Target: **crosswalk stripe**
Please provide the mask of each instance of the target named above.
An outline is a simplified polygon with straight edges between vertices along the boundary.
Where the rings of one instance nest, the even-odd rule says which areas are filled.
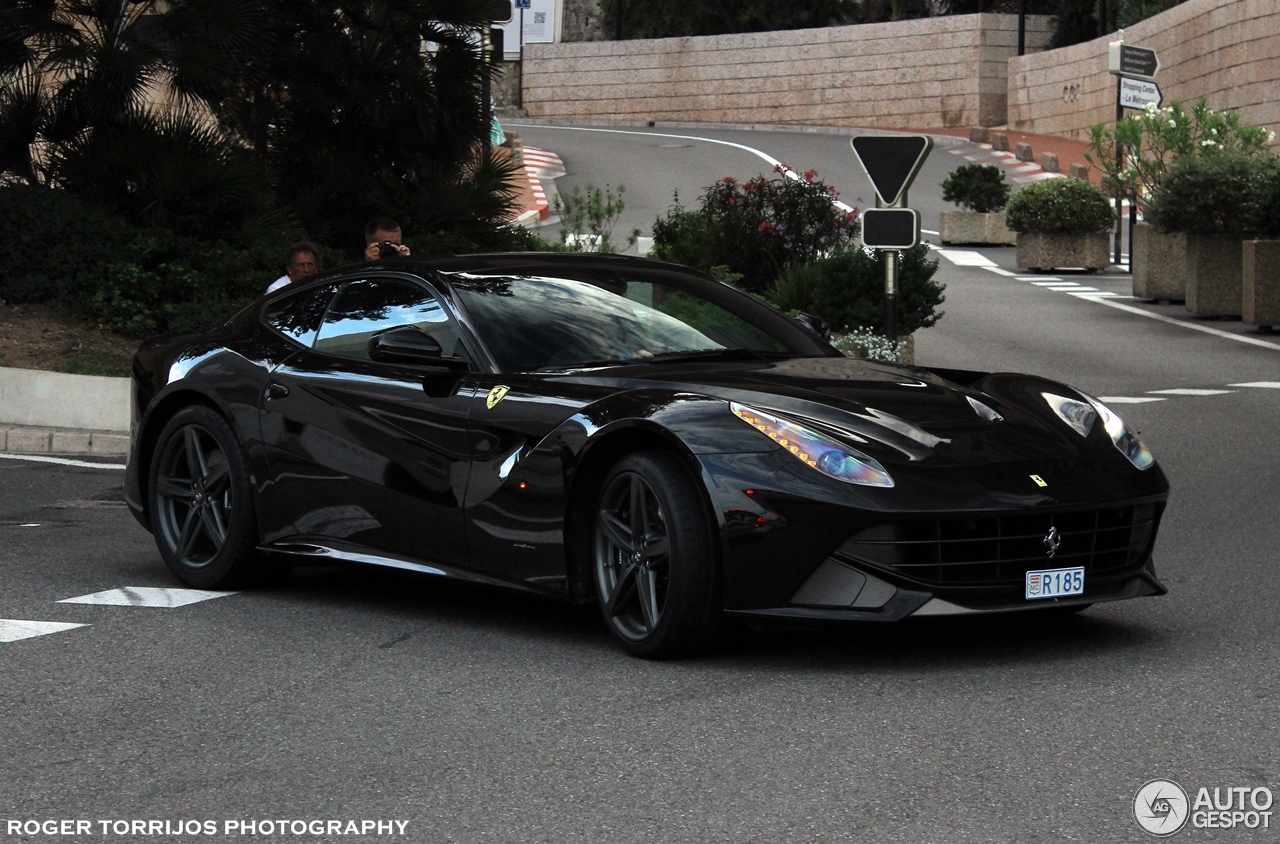
[[[0,643],[17,641],[52,634],[89,625],[74,623],[34,621],[26,620],[0,619]]]
[[[170,588],[146,587],[124,587],[61,600],[56,603],[165,608],[172,608],[236,594],[231,592]]]

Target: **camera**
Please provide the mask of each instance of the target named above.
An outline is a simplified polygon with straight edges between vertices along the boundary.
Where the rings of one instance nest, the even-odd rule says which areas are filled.
[[[400,253],[395,244],[389,240],[384,240],[379,245],[379,258],[385,260],[385,259],[399,257]]]

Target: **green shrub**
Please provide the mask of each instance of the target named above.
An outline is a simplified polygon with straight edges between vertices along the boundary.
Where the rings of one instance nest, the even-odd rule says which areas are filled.
[[[955,203],[965,209],[981,213],[999,212],[1005,208],[1009,200],[1010,186],[1000,168],[993,165],[966,164],[957,168],[942,183],[944,201]]]
[[[855,248],[841,252],[807,265],[793,267],[768,293],[768,297],[783,310],[809,313],[822,318],[834,331],[846,333],[862,328],[879,328],[883,325],[884,305],[884,288],[882,262],[878,254]],[[901,253],[898,300],[898,331],[904,335],[936,324],[943,314],[938,308],[944,301],[945,284],[933,280],[939,263],[930,257],[927,245],[922,244]]]
[[[193,331],[211,327],[265,292],[266,286],[283,272],[284,251],[290,243],[303,237],[301,232],[287,231],[249,243],[204,241],[161,230],[138,229],[61,190],[32,186],[0,187],[0,297],[11,302],[52,302],[127,335],[140,337],[169,331]],[[329,267],[347,263],[340,253],[321,247],[321,265]]]
[[[625,207],[623,199],[625,185],[619,184],[616,193],[607,185],[603,190],[588,182],[584,190],[579,186],[574,186],[571,193],[556,195],[553,201],[553,210],[561,222],[560,243],[567,251],[610,253],[618,251],[618,245],[613,242],[613,231]],[[637,228],[627,238],[628,245],[635,245],[641,230]]]
[[[1006,212],[1006,225],[1013,231],[1025,233],[1081,233],[1110,231],[1114,225],[1115,213],[1102,190],[1080,179],[1072,178],[1060,178],[1046,180],[1023,187],[1010,199]]]
[[[1212,156],[1179,158],[1154,193],[1146,210],[1146,220],[1167,230],[1206,233],[1269,233],[1277,230],[1276,185],[1280,178],[1280,162],[1273,156],[1255,157],[1240,153],[1226,153]]]
[[[653,256],[709,271],[714,267],[724,267],[724,272],[738,274],[745,289],[765,290],[791,267],[803,265],[852,246],[859,229],[857,211],[845,212],[833,204],[837,192],[817,178],[817,171],[809,170],[800,178],[788,178],[780,166],[774,178],[761,175],[741,184],[728,176],[706,189],[695,212],[676,204],[665,217],[655,220]]]

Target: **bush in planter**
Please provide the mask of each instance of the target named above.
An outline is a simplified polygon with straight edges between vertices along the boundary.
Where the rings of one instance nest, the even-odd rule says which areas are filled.
[[[1276,183],[1280,178],[1280,163],[1273,156],[1257,157],[1237,152],[1179,159],[1148,204],[1147,219],[1154,225],[1169,231],[1186,233],[1185,304],[1192,313],[1203,316],[1242,316],[1244,286],[1243,240],[1263,235],[1276,224]]]
[[[1202,233],[1238,234],[1280,231],[1280,209],[1275,208],[1280,190],[1280,161],[1273,156],[1257,157],[1241,153],[1226,153],[1210,156],[1181,158],[1164,178],[1159,189],[1155,191],[1146,210],[1147,221],[1166,230]]]
[[[999,212],[1006,207],[1010,194],[1010,187],[1001,169],[993,165],[966,164],[957,168],[942,183],[944,201],[955,203],[963,209],[980,213]]]
[[[1006,224],[1009,229],[1021,233],[1089,233],[1110,231],[1114,223],[1115,213],[1102,190],[1082,180],[1073,178],[1060,178],[1042,181],[1023,187],[1010,199],[1006,212]]]
[[[841,252],[808,265],[792,267],[768,292],[768,298],[783,310],[810,313],[822,319],[837,332],[846,333],[861,327],[879,328],[883,324],[884,306],[884,287],[882,263],[878,254],[856,248]],[[938,308],[944,301],[945,285],[933,279],[938,267],[938,260],[929,258],[928,246],[923,244],[903,252],[899,270],[898,329],[903,336],[936,324],[943,314]]]
[[[782,167],[775,167],[776,177],[760,175],[742,184],[728,176],[705,190],[697,210],[687,210],[678,204],[654,223],[652,257],[684,264],[709,272],[712,267],[724,267],[726,272],[739,275],[743,287],[757,291],[766,289],[790,267],[802,265],[851,246],[859,231],[857,211],[845,212],[833,204],[837,192],[817,178],[817,171],[809,170],[800,179],[786,176]]]

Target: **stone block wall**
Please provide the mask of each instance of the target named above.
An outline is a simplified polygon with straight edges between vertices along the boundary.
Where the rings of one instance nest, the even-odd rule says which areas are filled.
[[[1127,43],[1156,50],[1162,66],[1155,78],[1166,104],[1176,99],[1189,104],[1204,95],[1213,109],[1239,111],[1244,122],[1280,131],[1280,0],[1190,0],[1128,28],[1123,35]],[[1118,36],[1111,34],[1093,41],[1047,52],[1009,59],[1008,102],[1009,127],[1022,131],[1085,139],[1092,123],[1115,123],[1116,77],[1107,72],[1107,44]]]
[[[553,118],[861,126],[871,128],[938,128],[1006,123],[1008,59],[1016,54],[1017,16],[1004,14],[982,14],[788,31],[684,38],[526,45],[523,104],[531,116]],[[1039,50],[1052,32],[1048,17],[1032,16],[1027,19],[1027,50]]]

